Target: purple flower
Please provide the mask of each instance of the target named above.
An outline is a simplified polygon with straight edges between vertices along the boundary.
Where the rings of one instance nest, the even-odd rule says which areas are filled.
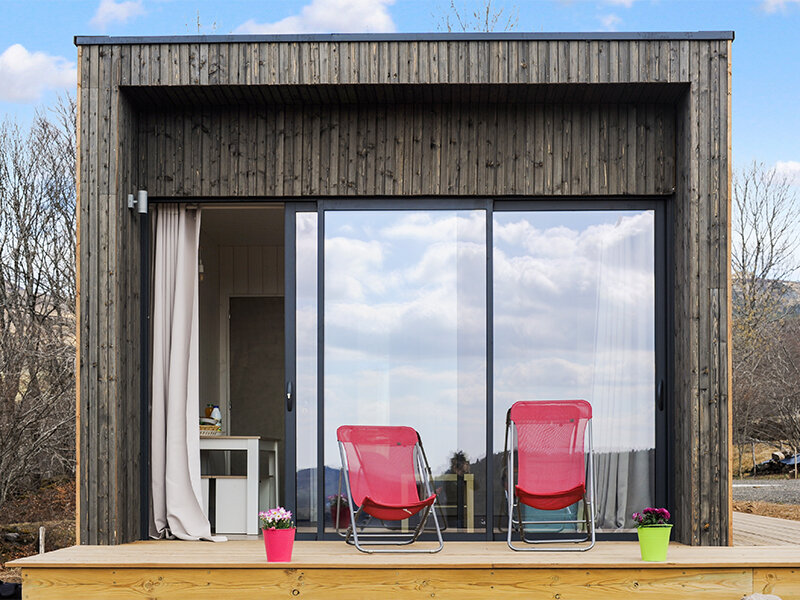
[[[666,524],[670,517],[670,513],[667,509],[663,508],[645,507],[640,514],[639,512],[632,513],[632,519],[640,526],[662,525]]]

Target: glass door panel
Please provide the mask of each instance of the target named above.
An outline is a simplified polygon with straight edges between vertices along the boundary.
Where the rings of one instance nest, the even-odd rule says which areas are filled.
[[[294,380],[288,379],[292,387],[287,389],[294,399],[287,420],[293,420],[293,430],[295,457],[287,456],[294,461],[296,499],[294,505],[296,524],[300,533],[316,534],[319,516],[318,505],[318,456],[317,433],[318,407],[318,218],[317,212],[295,212],[293,221],[287,223],[294,236],[294,286],[294,304],[287,320],[292,323],[293,336],[287,338],[287,342],[294,345]]]
[[[595,463],[597,476],[598,529],[608,531],[632,529],[631,512],[654,504],[656,427],[655,398],[656,341],[655,337],[654,210],[594,210],[590,211],[534,211],[494,212],[493,222],[494,450],[498,467],[503,450],[506,411],[517,400],[586,398],[593,406]],[[494,507],[499,516],[496,525],[507,523],[502,483],[495,478]]]
[[[324,435],[325,495],[337,492],[340,459],[336,438],[336,428],[343,424],[408,425],[419,430],[434,477],[448,531],[485,532],[486,436],[486,213],[482,210],[350,210],[325,212],[324,273]],[[326,531],[332,530],[331,516],[326,514]]]

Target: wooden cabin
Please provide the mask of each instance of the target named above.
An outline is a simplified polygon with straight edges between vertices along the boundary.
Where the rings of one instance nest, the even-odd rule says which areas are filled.
[[[502,459],[506,410],[518,399],[584,398],[593,405],[600,542],[620,542],[580,561],[548,559],[552,568],[636,570],[653,597],[667,598],[675,577],[751,592],[762,573],[743,557],[684,552],[670,566],[683,572],[637,570],[630,513],[645,506],[667,506],[674,515],[674,541],[693,547],[731,544],[730,399],[731,32],[680,33],[540,33],[130,37],[76,37],[79,61],[79,474],[79,544],[117,545],[148,538],[154,444],[162,433],[150,430],[154,340],[158,334],[152,299],[160,290],[155,222],[168,205],[197,215],[198,375],[190,409],[219,406],[224,436],[270,440],[272,489],[259,501],[282,504],[295,511],[304,570],[347,568],[323,552],[338,553],[326,496],[336,493],[339,460],[334,431],[343,424],[412,424],[421,433],[441,499],[447,541],[466,552],[505,539]],[[250,569],[254,554],[226,554],[225,545],[182,544],[193,557],[163,559],[177,569],[210,569],[209,561]],[[171,553],[167,542],[149,542],[115,554],[115,567],[151,565],[140,553]],[[505,561],[525,572],[525,559],[496,557],[487,549],[478,579]],[[217,531],[226,531],[220,498],[238,498],[217,479],[217,519],[203,506]],[[477,568],[478,560],[443,557],[436,569]],[[497,589],[514,590],[514,570],[504,572]],[[380,565],[425,570],[425,559]],[[70,564],[88,567],[93,559],[85,553]]]

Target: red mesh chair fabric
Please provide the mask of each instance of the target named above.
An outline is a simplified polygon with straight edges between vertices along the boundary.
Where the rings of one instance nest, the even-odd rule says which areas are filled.
[[[516,426],[518,445],[518,475],[515,490],[520,501],[534,508],[545,510],[555,510],[564,508],[582,499],[586,488],[586,476],[584,450],[585,429],[592,414],[591,405],[583,400],[565,400],[561,401],[528,401],[514,403],[509,412],[509,418]]]
[[[414,449],[419,440],[418,434],[413,428],[400,426],[342,426],[337,429],[337,438],[345,450],[351,491],[354,503],[373,517],[384,520],[400,520],[409,518],[434,502],[436,494],[424,499],[419,498],[415,466]]]

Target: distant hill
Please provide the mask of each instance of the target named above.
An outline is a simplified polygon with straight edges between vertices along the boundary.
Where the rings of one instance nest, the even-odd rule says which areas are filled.
[[[800,282],[790,281],[769,281],[765,282],[775,286],[776,292],[780,297],[780,302],[788,316],[800,317]],[[735,277],[732,283],[733,305],[734,319],[736,316],[736,309],[737,305],[736,300],[740,293],[740,288],[737,284]]]
[[[790,312],[796,316],[800,315],[800,282],[783,282],[786,287],[786,294],[784,297],[784,302],[790,310]]]

